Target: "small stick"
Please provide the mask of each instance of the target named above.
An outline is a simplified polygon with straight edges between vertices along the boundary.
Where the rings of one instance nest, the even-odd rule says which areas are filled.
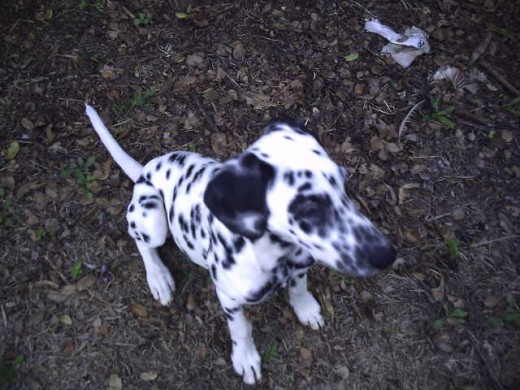
[[[219,131],[218,130],[212,118],[211,114],[207,112],[204,108],[199,98],[195,92],[191,90],[190,94],[193,99],[195,102],[199,110],[203,116],[205,120],[209,126],[215,133]]]
[[[510,92],[516,95],[516,96],[520,96],[520,91],[510,83],[500,74],[488,63],[484,61],[479,61],[479,64],[487,71],[498,81]]]

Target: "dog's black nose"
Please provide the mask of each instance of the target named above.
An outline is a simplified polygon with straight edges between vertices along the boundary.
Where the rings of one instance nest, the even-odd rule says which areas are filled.
[[[395,260],[396,256],[396,250],[389,244],[387,245],[379,245],[371,246],[367,248],[367,254],[369,262],[373,267],[381,270],[386,268],[393,264]]]

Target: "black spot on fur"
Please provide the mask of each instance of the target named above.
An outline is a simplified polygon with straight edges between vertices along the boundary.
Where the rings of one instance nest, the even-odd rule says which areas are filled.
[[[178,218],[178,221],[182,231],[186,233],[190,232],[189,231],[188,223],[187,223],[182,214],[180,214]]]
[[[217,281],[218,280],[217,275],[217,268],[215,264],[212,264],[210,268],[211,269],[211,273],[213,280]]]
[[[173,205],[172,205],[169,211],[169,219],[170,223],[173,223],[174,217],[174,210]]]
[[[130,224],[130,227],[133,229],[137,228],[136,227],[136,223],[132,221]]]
[[[180,155],[179,157],[178,155],[177,162],[180,168],[184,167],[186,156],[187,155]]]
[[[294,185],[295,178],[294,177],[294,172],[292,171],[287,171],[289,172],[285,172],[283,177],[286,182],[290,185]]]
[[[235,238],[233,242],[235,253],[240,253],[243,248],[245,244],[245,239],[241,236],[239,236]]]
[[[284,138],[291,141],[293,141],[295,140],[291,137],[287,135],[285,135]]]
[[[156,171],[159,171],[160,170],[162,166],[162,162],[159,162],[156,167]]]
[[[146,180],[144,176],[143,175],[139,176],[139,177],[136,182],[136,184],[140,184],[145,182]]]
[[[186,179],[190,179],[189,178],[193,172],[194,166],[192,163],[187,169],[185,177]]]
[[[319,156],[322,156],[323,154],[321,151],[317,150],[312,150],[312,152]]]
[[[142,233],[142,237],[144,241],[144,242],[148,243],[150,240],[150,239],[149,235]]]
[[[265,158],[269,158],[269,155],[266,153],[263,152],[259,154],[261,155],[261,156]]]
[[[169,169],[167,169],[166,174],[166,179],[169,179],[171,172],[171,170]]]
[[[135,208],[134,204],[131,204],[128,208],[128,212],[132,212],[136,209]]]
[[[282,240],[277,236],[271,233],[269,236],[270,241],[274,244],[276,244],[284,248],[285,248],[292,244]]]
[[[142,208],[143,207],[146,209],[154,209],[158,208],[159,205],[157,203],[153,202],[149,202],[142,204]]]
[[[311,189],[312,188],[312,184],[310,182],[306,182],[297,188],[297,191],[300,192],[306,191]]]
[[[147,172],[146,175],[147,182],[148,181],[152,180],[151,179],[151,172]]]
[[[159,193],[162,201],[163,199],[164,201],[164,193],[162,189],[159,189]]]

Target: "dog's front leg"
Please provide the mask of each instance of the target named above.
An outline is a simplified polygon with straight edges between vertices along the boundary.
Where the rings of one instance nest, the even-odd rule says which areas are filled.
[[[173,278],[168,268],[164,265],[159,256],[156,248],[149,247],[139,241],[136,241],[137,246],[143,260],[146,272],[147,281],[154,299],[159,300],[162,305],[167,305],[172,299],[172,293],[175,289],[175,286]]]
[[[261,359],[254,342],[252,335],[252,326],[245,316],[241,305],[237,305],[237,303],[217,290],[218,296],[227,318],[232,344],[232,352],[231,357],[234,369],[237,374],[241,376],[246,384],[254,384],[260,381],[261,377]]]
[[[313,329],[317,330],[324,326],[324,320],[320,312],[320,305],[311,293],[307,290],[307,269],[300,269],[289,283],[289,302],[298,318],[301,323],[309,326]]]

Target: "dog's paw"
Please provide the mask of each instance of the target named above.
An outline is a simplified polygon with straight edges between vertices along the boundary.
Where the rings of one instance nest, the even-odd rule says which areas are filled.
[[[232,359],[234,369],[236,373],[242,377],[244,382],[251,385],[259,382],[261,378],[261,359],[253,341],[248,342],[243,342],[233,346]]]
[[[172,298],[172,294],[175,290],[175,284],[172,276],[169,270],[165,266],[161,264],[160,266],[158,265],[152,269],[147,272],[147,281],[151,292],[154,299],[159,301],[163,305],[167,305],[171,302]]]
[[[291,305],[300,322],[304,325],[309,325],[312,329],[317,330],[324,326],[325,322],[320,312],[321,311],[320,306],[316,299],[308,292],[301,295],[291,297],[290,302]]]

